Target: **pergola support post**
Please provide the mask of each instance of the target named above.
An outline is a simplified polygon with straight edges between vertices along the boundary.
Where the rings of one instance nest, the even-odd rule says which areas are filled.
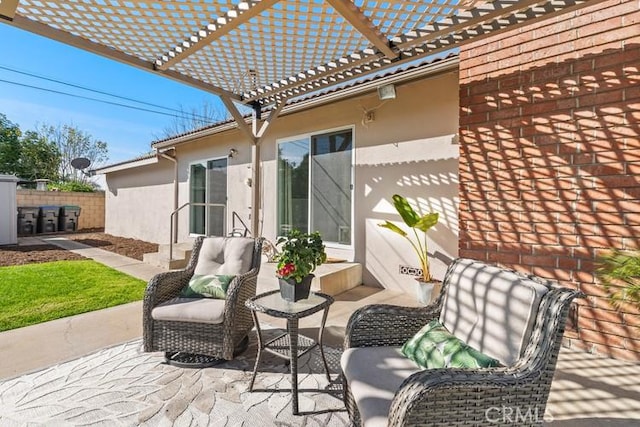
[[[221,96],[222,101],[231,114],[239,128],[251,141],[251,162],[252,166],[251,187],[252,192],[251,197],[251,230],[252,236],[257,237],[261,236],[260,223],[260,208],[262,203],[261,192],[261,177],[260,168],[261,164],[260,147],[260,143],[269,127],[275,122],[286,103],[286,99],[281,100],[270,113],[267,119],[259,126],[259,119],[256,109],[253,110],[251,127],[247,122],[231,99],[225,96]]]
[[[260,223],[260,207],[262,202],[261,197],[260,151],[259,139],[251,148],[252,164],[252,183],[251,190],[252,188],[251,199],[251,228],[252,236],[257,237],[261,236]]]

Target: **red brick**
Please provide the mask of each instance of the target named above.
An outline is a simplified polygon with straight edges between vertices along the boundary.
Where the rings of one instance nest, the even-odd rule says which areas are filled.
[[[634,337],[630,337],[625,340],[625,348],[634,352],[640,352],[640,340],[636,338],[635,340]]]
[[[492,263],[500,264],[504,264],[511,263],[516,264],[520,263],[520,256],[518,253],[500,252],[491,252],[487,254],[487,260]]]
[[[640,327],[640,315],[637,314],[625,313],[623,315],[624,320],[624,324],[632,326],[637,328]]]
[[[603,104],[606,104],[618,102],[623,102],[623,92],[618,90],[612,90],[610,91],[596,93],[582,96],[578,98],[579,107],[582,108],[589,106],[599,106]]]
[[[557,261],[557,267],[566,270],[575,270],[579,269],[579,264],[580,266],[579,260],[571,258],[558,258]]]
[[[634,226],[632,225],[639,226],[640,226],[640,213],[629,213],[625,212],[620,214],[621,215],[623,219],[622,219],[617,223],[623,223],[627,225]]]
[[[602,201],[594,202],[594,210],[605,212],[640,212],[640,202],[636,201],[630,201],[624,200],[622,201],[614,201],[608,202]]]
[[[596,331],[584,329],[579,331],[580,340],[590,343],[601,344],[605,345],[608,347],[613,347],[624,348],[624,338],[617,336],[606,334]]]
[[[571,280],[571,273],[564,270],[553,268],[544,267],[532,265],[532,273],[543,278],[559,281],[564,280]]]
[[[617,323],[623,323],[623,314],[617,311],[596,309],[588,306],[581,306],[579,310],[579,315],[582,317],[586,317],[592,319],[597,319],[603,321]]]
[[[618,307],[614,307],[611,303],[608,298],[590,297],[589,299],[591,306],[598,309],[611,310],[618,310],[625,314],[640,315],[640,308],[634,305],[627,303],[620,303]]]
[[[478,250],[468,250],[461,247],[459,249],[459,253],[460,257],[462,257],[474,259],[482,261],[487,261],[487,253],[486,251]]]
[[[602,334],[613,335],[628,338],[634,338],[637,334],[637,328],[632,326],[624,325],[618,323],[608,322],[597,319],[594,323],[595,323],[595,330],[604,333]],[[637,349],[640,351],[640,348]]]
[[[603,185],[608,188],[618,188],[635,187],[640,185],[640,177],[632,176],[614,175],[616,176],[599,176],[595,178]],[[616,173],[615,169],[608,168],[607,172],[612,173]],[[619,170],[618,173],[622,173]]]
[[[589,350],[594,352],[594,353],[617,359],[627,360],[633,362],[640,362],[640,352],[634,352],[627,349],[623,349],[599,344],[585,343],[584,345],[589,346]]]
[[[586,294],[590,296],[600,297],[603,298],[607,298],[609,294],[604,288],[604,286],[600,284],[586,283],[580,283],[580,290]]]

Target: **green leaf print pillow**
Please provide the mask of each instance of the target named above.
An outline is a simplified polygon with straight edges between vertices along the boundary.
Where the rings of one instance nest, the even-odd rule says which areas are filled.
[[[402,346],[402,352],[405,356],[412,360],[425,369],[454,367],[459,368],[480,368],[501,366],[498,361],[472,348],[454,336],[437,320],[432,320]]]
[[[194,298],[200,297],[218,299],[226,299],[227,290],[231,282],[235,277],[235,275],[202,275],[194,274],[187,286],[182,289],[180,295],[181,297]]]

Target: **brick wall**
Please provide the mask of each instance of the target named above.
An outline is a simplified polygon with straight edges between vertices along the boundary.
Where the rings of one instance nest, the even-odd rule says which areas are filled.
[[[78,220],[78,229],[104,228],[105,220],[105,196],[104,192],[85,193],[83,192],[60,192],[27,190],[17,190],[17,206],[69,205],[76,205],[81,207],[80,216]]]
[[[640,360],[640,313],[629,304],[619,313],[611,307],[602,288],[594,277],[595,262],[599,254],[610,248],[638,248],[640,235],[640,16],[638,1],[606,1],[597,5],[463,47],[460,53],[460,255],[493,262],[555,280],[585,292],[589,298],[578,302],[578,329],[566,332],[569,344],[602,354],[632,360]]]

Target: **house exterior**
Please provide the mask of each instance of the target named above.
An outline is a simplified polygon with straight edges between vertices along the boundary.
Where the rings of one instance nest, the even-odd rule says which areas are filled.
[[[440,223],[430,234],[436,277],[441,277],[446,262],[457,255],[498,263],[582,290],[587,296],[575,305],[565,337],[568,344],[596,353],[636,361],[640,360],[640,311],[632,303],[615,310],[595,275],[599,255],[611,249],[640,249],[640,172],[639,165],[640,133],[640,12],[637,1],[601,1],[515,30],[499,31],[460,46],[458,65],[431,73],[426,65],[422,77],[397,84],[397,99],[381,104],[374,92],[346,93],[346,97],[298,111],[289,110],[270,130],[262,144],[262,234],[273,240],[282,228],[286,215],[279,211],[278,150],[303,139],[309,144],[318,136],[352,130],[352,219],[347,230],[351,244],[329,245],[332,255],[363,263],[366,284],[406,290],[409,277],[399,273],[399,266],[414,263],[413,253],[400,238],[376,227],[378,221],[397,218],[389,201],[394,192],[405,195],[423,210],[433,209],[441,213]],[[168,160],[149,158],[107,169],[107,232],[158,241],[168,240],[173,164]],[[246,184],[251,147],[231,124],[157,144],[155,148],[176,148],[181,203],[189,201],[190,165],[227,156],[231,147],[239,151],[228,163],[228,211],[247,219],[250,195]],[[180,238],[188,236],[188,219],[181,215]],[[373,122],[367,122],[365,111],[374,109]],[[329,177],[344,178],[329,168]],[[138,211],[146,212],[140,219],[133,219]]]
[[[401,221],[391,202],[392,195],[398,193],[408,197],[419,210],[440,212],[440,223],[429,233],[434,275],[441,278],[448,263],[457,256],[458,226],[457,222],[458,166],[458,57],[453,55],[406,68],[334,91],[297,101],[284,109],[260,142],[260,190],[262,203],[258,211],[261,235],[273,242],[290,228],[321,232],[329,256],[363,264],[363,283],[412,292],[413,276],[410,269],[400,270],[402,266],[416,268],[419,263],[409,244],[401,237],[376,225],[386,220]],[[171,213],[174,209],[176,189],[178,207],[190,202],[214,204],[210,206],[187,206],[178,213],[178,242],[197,235],[225,235],[251,221],[251,144],[232,121],[153,144],[153,148],[163,155],[152,155],[99,169],[106,177],[106,208],[105,229],[107,233],[167,244],[170,240]],[[381,101],[376,88],[393,83],[396,97]]]

